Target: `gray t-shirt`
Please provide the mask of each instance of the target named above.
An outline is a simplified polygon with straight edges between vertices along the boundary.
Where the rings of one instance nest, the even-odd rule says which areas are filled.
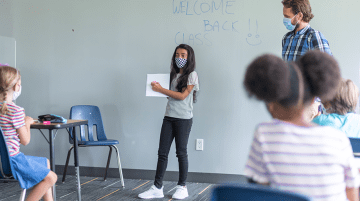
[[[187,85],[195,85],[190,93],[184,100],[180,100],[169,97],[168,102],[166,108],[165,116],[176,118],[185,119],[191,119],[193,116],[193,92],[199,90],[199,86],[198,77],[197,73],[194,70],[189,76]],[[172,81],[170,90],[175,91],[177,91],[176,87],[177,85],[177,81],[181,74],[177,74],[176,78]]]

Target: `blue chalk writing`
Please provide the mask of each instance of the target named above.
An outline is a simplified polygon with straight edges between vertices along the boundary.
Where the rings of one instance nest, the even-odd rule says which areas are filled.
[[[182,13],[186,12],[182,9],[185,8],[185,5],[182,4],[186,1],[181,1],[180,4],[180,12]]]
[[[203,41],[199,38],[201,35],[201,33],[199,33],[195,35],[195,39],[196,39],[201,43],[196,44],[199,45],[203,45]]]
[[[226,25],[228,21],[225,21],[222,26],[222,29],[226,31],[226,30],[230,30],[228,29],[226,29],[225,26]]]
[[[186,34],[181,32],[177,32],[175,35],[175,44],[179,45],[180,44],[197,45],[202,45],[211,46],[212,44],[212,42],[207,35],[208,35],[207,33],[203,34],[199,33],[195,34],[189,33],[191,34]]]
[[[200,8],[202,12],[202,13],[206,13],[210,11],[211,8],[209,4],[207,3],[202,3],[200,4]],[[207,10],[202,8],[205,6],[203,5],[207,5]]]
[[[200,3],[199,0],[173,0],[172,5],[173,3],[173,11],[172,9],[173,14],[195,15],[208,14],[214,14],[221,13],[222,15],[227,14],[231,15],[234,14],[235,8],[233,8],[233,7],[236,2],[236,0],[202,0]]]
[[[196,12],[196,9],[195,8],[197,4],[198,0],[196,1],[195,2],[193,8],[194,12],[198,15],[201,15],[201,13]]]
[[[213,6],[212,4],[212,9],[218,10],[220,9],[220,8],[223,4],[223,0],[221,0],[221,3],[219,5],[217,9],[214,1],[212,2]],[[223,9],[221,9],[222,13],[223,15]],[[214,10],[211,11],[213,12]]]
[[[208,41],[209,45],[208,43],[207,46],[211,46],[212,44],[212,43],[206,36],[209,34],[204,34],[204,39]]]
[[[188,3],[190,2],[187,2],[186,15],[192,15],[194,14],[189,14],[188,11],[188,6],[189,8]]]
[[[215,21],[212,23],[211,24],[209,20],[203,20],[204,24],[204,31],[206,32],[215,31],[219,32],[220,30],[227,31],[238,32],[235,26],[238,21],[231,22],[231,28],[226,28],[228,23],[230,22],[226,21],[223,23],[219,23],[219,21]]]
[[[250,34],[251,30],[251,21],[249,18],[249,32],[246,39],[246,41],[249,45],[254,46],[260,45],[262,42],[260,38],[260,35],[258,33],[258,22],[256,19],[256,28],[255,35],[256,33],[255,37],[251,37],[254,35],[251,33]]]
[[[239,32],[235,29],[234,24],[238,22],[239,21],[234,21],[236,22],[232,22],[232,31],[235,32]]]
[[[227,1],[226,4],[225,12],[228,14],[235,14],[233,13],[229,13],[227,9],[229,9],[227,8],[233,5],[229,5],[229,3],[234,2],[236,1]]]

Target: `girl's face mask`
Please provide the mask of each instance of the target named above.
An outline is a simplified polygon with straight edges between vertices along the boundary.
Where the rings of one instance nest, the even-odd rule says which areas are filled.
[[[175,58],[175,61],[178,68],[183,68],[187,62],[187,59],[179,58]]]
[[[16,91],[13,92],[13,101],[15,101],[21,94],[21,90],[22,88],[20,84],[20,88],[18,92]]]
[[[19,82],[20,81],[19,87],[20,87],[19,91],[14,91],[13,94],[13,101],[15,101],[21,94],[21,89],[22,89],[20,77],[19,80],[17,82]],[[17,78],[19,76],[19,72],[17,69]],[[16,82],[15,86],[18,84]]]

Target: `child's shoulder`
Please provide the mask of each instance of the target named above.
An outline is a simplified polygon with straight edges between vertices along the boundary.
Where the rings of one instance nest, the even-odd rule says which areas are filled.
[[[24,108],[23,108],[19,106],[14,103],[10,103],[8,104],[7,105],[7,106],[9,110],[9,112],[13,113],[24,112]]]
[[[260,123],[256,126],[257,130],[259,128],[264,128],[276,126],[281,124],[282,123],[281,121],[276,119],[273,119],[270,121]]]
[[[189,74],[189,79],[198,79],[198,75],[196,71],[194,71]]]
[[[334,113],[330,113],[332,114],[322,114],[316,117],[312,120],[312,122],[320,125],[335,125],[339,124],[341,125],[343,121],[346,117],[345,115],[341,115]]]

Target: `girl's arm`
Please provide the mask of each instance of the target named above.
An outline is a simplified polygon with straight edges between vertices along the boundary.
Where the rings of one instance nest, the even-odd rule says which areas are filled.
[[[30,125],[34,123],[34,122],[33,118],[26,116],[25,119],[25,126],[23,126],[18,129],[17,128],[17,132],[19,135],[20,143],[25,146],[26,145],[30,142]]]
[[[175,99],[182,100],[183,100],[189,95],[192,90],[194,86],[195,85],[187,85],[187,86],[183,92],[178,92],[170,90],[164,88],[157,82],[152,82],[151,84],[154,91],[162,93],[166,95]]]
[[[359,188],[348,188],[347,186],[346,190],[346,194],[349,201],[359,201]]]

